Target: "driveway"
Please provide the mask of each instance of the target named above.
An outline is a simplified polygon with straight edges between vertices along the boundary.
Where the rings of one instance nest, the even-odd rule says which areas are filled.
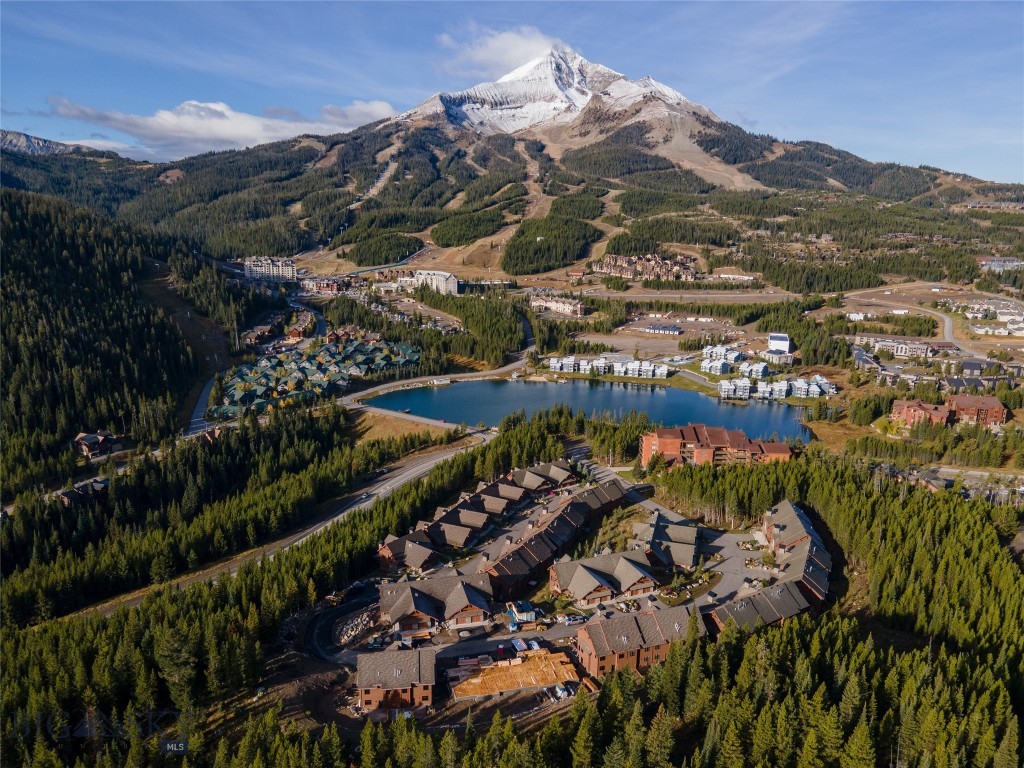
[[[753,539],[752,533],[725,533],[703,528],[703,539],[700,549],[712,569],[722,574],[722,580],[709,595],[700,599],[706,604],[719,603],[732,599],[744,586],[745,580],[765,579],[770,577],[770,571],[764,567],[748,568],[744,562],[749,558],[759,558],[759,552],[741,549],[739,543]],[[711,558],[718,553],[724,559],[717,561]]]

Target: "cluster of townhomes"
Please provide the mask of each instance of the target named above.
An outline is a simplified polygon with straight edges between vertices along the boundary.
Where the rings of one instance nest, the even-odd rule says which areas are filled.
[[[765,587],[717,606],[710,614],[718,628],[723,628],[730,620],[747,629],[754,629],[758,623],[768,625],[782,622],[813,607],[817,609],[823,606],[829,590],[829,578],[832,568],[832,558],[806,512],[789,500],[784,500],[764,514],[761,531],[769,550],[775,557],[772,583]]]
[[[724,399],[744,400],[754,398],[761,400],[782,400],[789,396],[806,399],[815,399],[838,392],[837,387],[824,376],[815,375],[807,379],[799,378],[769,382],[765,381],[752,382],[748,377],[720,380],[717,387],[719,396]]]
[[[262,411],[288,403],[332,395],[347,387],[350,377],[362,377],[400,367],[419,364],[420,351],[408,345],[362,339],[350,339],[343,341],[333,341],[316,348],[297,349],[261,357],[254,363],[247,363],[230,370],[223,383],[222,403],[209,409],[210,418],[234,418],[244,407]]]
[[[667,365],[645,360],[637,360],[630,357],[620,355],[618,356],[605,356],[594,358],[578,358],[574,356],[562,357],[554,357],[547,360],[548,367],[553,372],[579,373],[587,375],[610,375],[622,377],[663,379],[669,376],[670,370]]]
[[[454,700],[481,698],[547,687],[559,689],[568,681],[602,678],[621,668],[641,674],[666,659],[671,643],[693,633],[702,635],[733,623],[751,631],[759,625],[777,624],[823,606],[828,594],[832,560],[806,512],[786,499],[766,512],[756,537],[775,557],[768,583],[745,588],[725,601],[702,611],[692,604],[665,608],[647,600],[648,608],[629,612],[596,613],[581,625],[569,642],[576,652],[577,668],[563,651],[545,649],[536,641],[511,640],[512,657],[477,654],[451,660],[444,672]],[[553,595],[568,598],[581,610],[605,607],[615,602],[649,596],[679,572],[695,569],[701,528],[677,514],[660,510],[635,525],[625,551],[574,560],[564,555],[548,567],[548,585]],[[442,620],[455,628],[488,625],[497,596],[490,571],[470,572],[447,567],[426,579],[382,584],[381,612],[384,622],[403,635],[425,636]],[[434,650],[394,650],[358,656],[358,686],[363,709],[395,708],[410,709],[433,704],[438,680]],[[516,619],[525,619],[528,606],[516,604]]]

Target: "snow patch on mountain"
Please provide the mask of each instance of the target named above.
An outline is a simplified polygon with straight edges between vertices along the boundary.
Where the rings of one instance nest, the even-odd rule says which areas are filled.
[[[459,92],[437,94],[397,119],[406,120],[421,117],[443,116],[453,124],[487,133],[513,133],[545,123],[568,123],[575,119],[593,98],[600,97],[605,108],[620,110],[642,101],[661,102],[670,109],[700,113],[715,118],[711,111],[687,99],[677,91],[648,77],[634,81],[604,66],[590,62],[568,47],[557,43],[544,55],[525,64],[494,82],[481,84]]]

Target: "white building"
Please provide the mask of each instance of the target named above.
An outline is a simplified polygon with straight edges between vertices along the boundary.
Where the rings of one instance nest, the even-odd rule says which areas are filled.
[[[276,282],[294,281],[298,277],[293,259],[278,259],[267,257],[251,257],[244,260],[245,277],[249,280]]]
[[[717,346],[707,346],[703,348],[702,355],[703,359],[725,359],[730,351],[728,347],[719,345]]]
[[[794,357],[792,353],[769,350],[760,353],[760,357],[765,360],[774,365],[787,366],[792,365]]]
[[[767,364],[763,362],[744,362],[740,364],[738,369],[741,375],[749,377],[753,379],[764,379],[772,374]]]
[[[575,317],[582,317],[584,313],[583,306],[581,301],[572,299],[559,297],[533,296],[530,300],[530,305],[531,309],[543,311],[549,311]]]
[[[704,359],[701,364],[701,372],[722,376],[731,372],[732,367],[727,361],[720,359]]]
[[[742,377],[734,380],[735,390],[735,397],[738,399],[746,399],[750,398],[751,384],[750,378]]]
[[[441,294],[456,295],[459,291],[459,282],[457,277],[453,274],[441,271],[431,270],[416,270],[413,274],[413,278],[417,287],[421,286],[425,286]]]
[[[774,351],[788,353],[791,351],[791,344],[788,334],[780,333],[769,333],[768,340],[768,351]]]
[[[818,387],[821,394],[834,394],[838,391],[837,387],[823,376],[819,375],[815,375],[811,377],[811,383]]]

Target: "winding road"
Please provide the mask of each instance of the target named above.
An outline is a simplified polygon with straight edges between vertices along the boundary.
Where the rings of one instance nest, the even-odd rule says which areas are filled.
[[[195,582],[213,580],[226,574],[233,576],[244,563],[273,558],[277,552],[302,543],[355,511],[369,507],[378,499],[386,497],[402,486],[424,476],[436,465],[456,454],[490,442],[496,434],[488,429],[469,428],[466,436],[478,438],[472,443],[414,454],[384,468],[372,483],[338,499],[336,507],[319,519],[272,542],[213,564],[198,571],[185,574],[167,584],[179,589]],[[384,414],[422,424],[450,430],[456,429],[458,425],[417,415],[400,413],[361,404],[359,400],[396,387],[430,381],[438,376],[425,376],[390,383],[341,397],[337,400],[354,413],[362,411]],[[446,377],[455,380],[495,377],[514,371],[523,365],[528,354],[535,348],[532,330],[524,319],[527,347],[516,354],[509,364],[491,371],[457,374]],[[109,617],[121,607],[132,607],[141,603],[149,591],[147,587],[89,607],[75,615],[98,612]],[[204,430],[191,431],[191,426],[180,439],[186,439]],[[326,327],[319,329],[324,316],[314,312],[318,319],[318,332],[326,333]],[[209,395],[209,385],[199,401],[204,404]]]

